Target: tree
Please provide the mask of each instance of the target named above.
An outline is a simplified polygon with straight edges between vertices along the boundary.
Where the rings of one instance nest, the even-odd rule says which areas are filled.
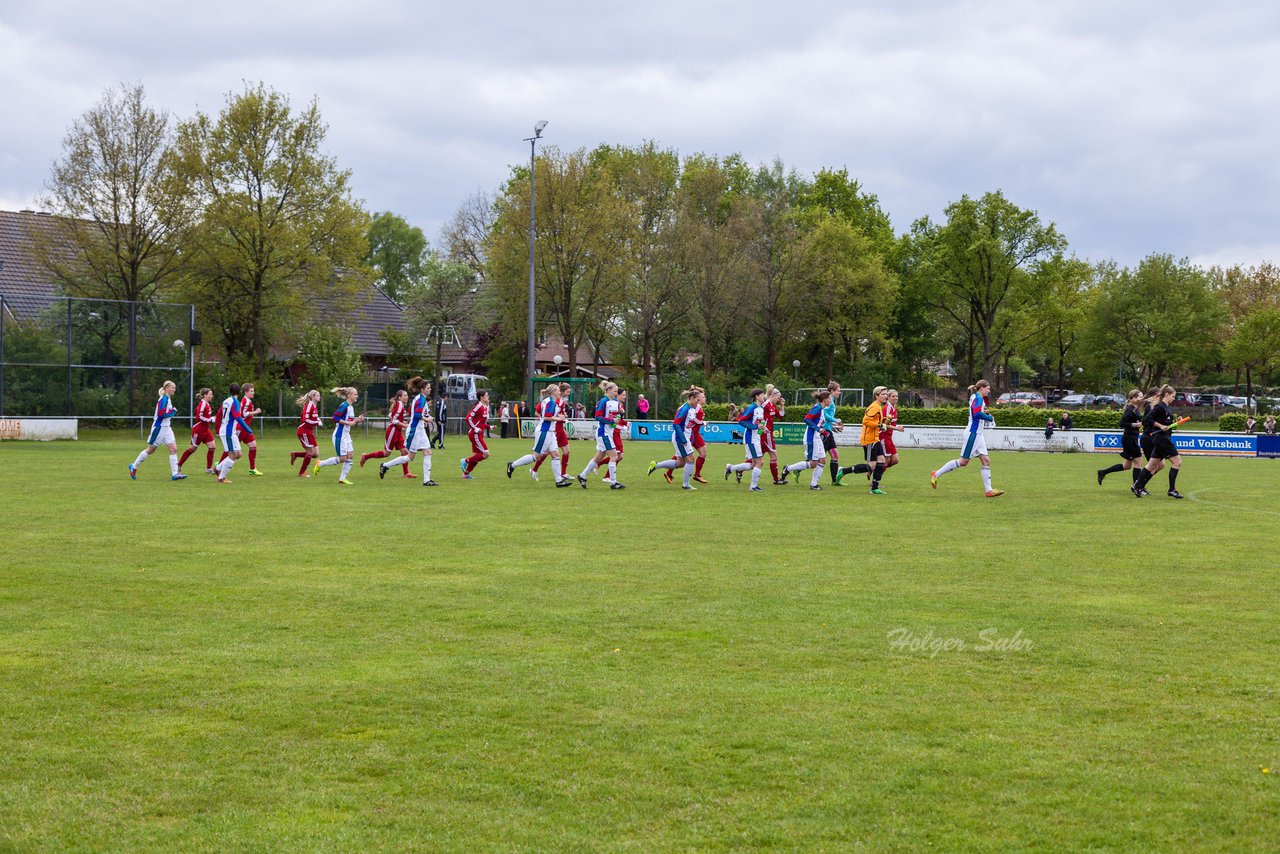
[[[53,166],[41,204],[56,214],[49,231],[32,231],[34,253],[68,295],[126,301],[127,365],[137,364],[137,302],[150,300],[165,290],[181,270],[180,247],[191,221],[191,206],[185,194],[177,193],[168,178],[173,164],[170,154],[171,134],[168,115],[148,105],[142,84],[105,90],[101,100],[73,123],[63,141],[63,155]],[[130,404],[134,402],[133,374],[128,375]]]
[[[1227,362],[1244,370],[1246,377],[1246,398],[1252,407],[1253,396],[1252,372],[1257,371],[1259,375],[1265,377],[1280,358],[1280,309],[1266,305],[1253,311],[1236,324],[1235,332],[1227,344],[1224,356]]]
[[[939,227],[923,219],[917,226],[917,234],[928,244],[923,267],[935,286],[927,297],[929,307],[952,323],[961,336],[967,379],[971,382],[978,362],[985,377],[994,376],[1014,336],[1010,321],[1021,306],[1019,296],[1030,297],[1034,291],[1022,287],[1030,267],[1064,250],[1066,242],[1052,224],[1043,225],[1036,212],[1016,207],[998,191],[988,193],[975,201],[966,196],[946,207],[947,223]]]
[[[465,265],[445,260],[437,255],[429,253],[420,265],[418,278],[405,293],[405,307],[411,323],[418,337],[436,345],[433,363],[433,388],[438,388],[442,350],[450,332],[455,331],[470,320],[477,286],[474,273]]]
[[[485,276],[487,269],[487,247],[496,217],[496,202],[492,196],[484,192],[477,192],[466,199],[443,228],[441,237],[448,260],[468,266],[479,280]]]
[[[760,263],[760,285],[755,289],[756,301],[749,316],[751,324],[761,340],[764,350],[766,372],[771,374],[776,370],[779,350],[797,327],[794,294],[802,253],[801,249],[805,232],[798,203],[804,192],[803,184],[793,172],[784,171],[781,161],[775,161],[769,169],[763,167],[756,172],[753,193],[761,202]]]
[[[1089,263],[1077,258],[1067,258],[1060,255],[1049,259],[1037,267],[1035,274],[1038,296],[1030,302],[1027,312],[1029,319],[1028,326],[1036,344],[1046,353],[1049,362],[1055,369],[1057,388],[1065,388],[1067,363],[1082,335],[1093,291],[1095,270]]]
[[[354,385],[364,375],[364,366],[360,354],[353,349],[351,335],[345,329],[331,326],[310,326],[303,332],[299,346],[299,357],[306,365],[306,376],[323,393],[332,387]]]
[[[422,258],[427,249],[427,241],[421,229],[411,225],[401,217],[389,212],[375,214],[369,224],[367,232],[368,250],[364,258],[365,264],[373,271],[375,281],[390,298],[398,303],[402,301],[402,295],[417,275]]]
[[[229,360],[239,351],[248,354],[263,372],[271,344],[310,300],[324,296],[340,302],[358,290],[366,277],[360,262],[367,252],[366,232],[368,217],[350,196],[349,174],[320,152],[327,131],[315,102],[295,115],[286,97],[260,84],[228,97],[226,106],[216,119],[201,113],[178,127],[176,177],[183,190],[198,199],[204,212],[190,244],[195,270],[189,281],[189,297],[219,322],[224,352]]]

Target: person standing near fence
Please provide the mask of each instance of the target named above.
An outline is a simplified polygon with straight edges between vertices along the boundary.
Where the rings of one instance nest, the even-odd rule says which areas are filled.
[[[206,473],[213,474],[214,457],[216,449],[212,426],[216,418],[211,405],[213,393],[211,388],[201,388],[197,394],[197,402],[192,425],[190,447],[184,451],[178,463],[179,472],[186,459],[202,445],[207,447],[207,456]]]
[[[638,418],[641,420],[648,420],[650,413],[650,404],[643,394],[639,394],[636,407]]]
[[[167,380],[159,390],[152,430],[149,436],[147,445],[128,468],[131,479],[137,480],[137,469],[146,458],[155,452],[161,444],[168,447],[172,481],[176,481],[187,478],[179,470],[176,442],[171,427],[171,419],[178,412],[171,404],[171,396],[176,390],[176,383]]]
[[[434,404],[436,413],[435,424],[436,435],[433,444],[440,449],[444,450],[444,437],[448,419],[448,404],[446,399],[443,394],[437,396]]]

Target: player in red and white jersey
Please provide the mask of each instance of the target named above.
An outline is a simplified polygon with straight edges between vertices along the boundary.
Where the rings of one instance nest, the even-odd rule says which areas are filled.
[[[560,471],[567,477],[569,456],[569,442],[565,424],[572,416],[570,410],[572,405],[570,401],[571,387],[568,382],[560,382],[559,387],[557,419],[554,424],[555,440],[559,456]],[[535,475],[546,456],[535,462],[531,470]]]
[[[384,448],[379,451],[362,454],[359,463],[362,468],[368,459],[380,459],[392,456],[400,457],[406,455],[407,404],[408,390],[402,389],[396,392],[390,403],[384,435]],[[403,478],[412,478],[407,461],[402,464]]]
[[[299,458],[303,460],[298,476],[305,478],[310,476],[308,472],[310,460],[318,457],[318,447],[315,433],[321,422],[319,407],[321,396],[318,390],[312,389],[295,401],[301,408],[300,423],[295,433],[303,449],[303,452],[291,452],[290,463],[292,467]]]
[[[883,425],[880,434],[880,439],[883,446],[886,459],[885,470],[899,463],[897,450],[893,438],[893,432],[905,430],[898,423],[898,414],[897,407],[899,396],[897,389],[890,389],[888,400],[885,409]]]
[[[623,429],[629,427],[626,417],[627,390],[620,390],[617,399],[618,415],[613,432],[613,439],[617,454],[617,462],[620,463],[624,455],[623,442]],[[612,483],[607,470],[602,478],[605,483]]]
[[[489,392],[485,390],[478,392],[477,401],[467,415],[468,434],[471,444],[473,453],[470,457],[460,460],[460,465],[464,479],[472,479],[472,473],[478,464],[489,457],[489,450],[485,441],[486,433],[489,427],[488,419],[489,413]]]
[[[250,469],[248,473],[252,476],[262,476],[262,472],[256,469],[256,459],[257,447],[255,435],[251,430],[254,417],[263,412],[262,408],[257,408],[253,401],[255,394],[254,384],[250,383],[242,386],[242,392],[241,409],[244,422],[250,429],[250,433],[237,426],[239,439],[248,449]]]
[[[182,454],[179,461],[179,470],[188,457],[202,445],[206,446],[207,450],[206,474],[214,474],[215,437],[213,432],[216,416],[212,407],[213,391],[209,388],[202,388],[197,393],[197,402],[191,430],[190,446]]]
[[[763,407],[763,427],[760,436],[762,450],[768,455],[770,468],[775,485],[782,485],[787,482],[779,479],[778,459],[774,434],[774,423],[776,418],[785,416],[785,405],[781,391],[769,383],[766,387],[766,397]]]

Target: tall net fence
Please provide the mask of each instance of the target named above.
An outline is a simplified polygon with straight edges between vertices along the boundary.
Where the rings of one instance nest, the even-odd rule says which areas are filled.
[[[192,305],[79,298],[17,299],[0,295],[0,416],[23,417],[127,418],[150,415],[158,389],[168,379],[179,387],[173,399],[184,413],[191,412],[192,344],[195,311]]]

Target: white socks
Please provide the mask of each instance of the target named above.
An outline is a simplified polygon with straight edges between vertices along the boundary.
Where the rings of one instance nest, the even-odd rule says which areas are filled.
[[[610,461],[608,464],[608,471],[610,480],[616,483],[617,470],[617,466],[616,462]]]
[[[178,464],[178,458],[176,454],[170,454],[169,459],[171,471],[171,476],[175,476],[179,473]]]
[[[809,468],[809,462],[799,462],[785,467],[785,470],[791,472],[799,472]]]
[[[581,474],[580,477],[586,478],[587,477],[598,469],[598,465],[593,458],[588,464]]]
[[[960,467],[959,461],[954,459],[949,461],[936,472],[936,476],[940,477]]]
[[[750,462],[744,462],[730,466],[730,470],[735,473],[740,472],[745,472],[751,469],[754,465]]]
[[[353,464],[352,460],[345,460],[343,463],[340,475],[340,480],[345,480]]]
[[[145,450],[140,452],[136,459],[133,465],[134,468],[138,468],[141,464],[149,456]]]
[[[991,479],[991,469],[987,466],[981,466],[981,475],[985,491],[992,492]]]
[[[562,458],[558,457],[552,458],[552,466],[556,481],[558,482],[564,478]]]
[[[754,468],[752,471],[751,482],[751,487],[758,487],[762,469],[758,468]]]
[[[320,468],[331,466],[338,465],[342,462],[341,458],[335,456],[321,461],[317,464]]]
[[[690,486],[690,481],[694,472],[695,467],[695,463],[686,463],[684,467],[683,478],[683,484],[686,488]]]
[[[406,455],[402,455],[382,464],[384,466],[388,469],[394,468],[396,466],[410,462],[411,458]]]
[[[225,479],[230,470],[233,466],[235,462],[234,458],[228,455],[216,468],[218,479]]]
[[[531,453],[523,456],[512,463],[513,468],[516,468],[529,465],[536,461],[536,456]]]
[[[423,482],[425,483],[431,479],[432,456],[429,452],[425,452],[423,458]]]
[[[819,485],[822,472],[823,472],[824,466],[820,464],[815,468],[813,470],[813,474],[811,482],[811,486],[815,486]]]
[[[655,469],[669,469],[673,470],[681,466],[681,464],[678,460],[668,459],[656,463]]]

